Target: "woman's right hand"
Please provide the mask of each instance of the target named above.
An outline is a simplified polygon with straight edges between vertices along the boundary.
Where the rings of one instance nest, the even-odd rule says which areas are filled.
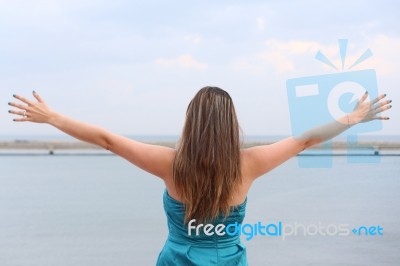
[[[16,108],[13,110],[9,110],[9,113],[14,114],[20,116],[12,121],[21,122],[25,122],[30,121],[28,122],[43,123],[49,123],[51,119],[55,113],[49,108],[45,102],[40,96],[40,95],[33,91],[33,95],[37,101],[32,101],[25,98],[21,96],[13,94],[13,97],[17,99],[23,103],[8,102],[8,104]]]
[[[389,104],[393,101],[391,100],[383,100],[386,96],[386,94],[383,94],[371,101],[365,101],[368,97],[367,91],[361,98],[354,109],[354,111],[350,114],[351,118],[350,124],[355,124],[363,122],[368,122],[374,120],[387,120],[390,118],[386,116],[382,116],[379,114],[393,107]]]

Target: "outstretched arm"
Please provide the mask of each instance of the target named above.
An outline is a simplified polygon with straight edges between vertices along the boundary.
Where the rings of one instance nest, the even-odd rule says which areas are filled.
[[[67,134],[82,141],[97,145],[114,153],[126,159],[132,163],[146,171],[151,173],[164,179],[172,174],[172,163],[175,152],[175,149],[160,146],[147,144],[132,140],[128,138],[114,134],[102,128],[89,124],[78,121],[53,111],[48,106],[42,98],[36,92],[32,92],[37,101],[32,101],[17,95],[13,96],[23,103],[10,102],[9,104],[17,109],[8,112],[21,116],[13,121],[20,122],[26,122],[47,123],[57,128]]]
[[[388,120],[388,117],[378,115],[382,112],[391,108],[391,100],[382,100],[387,95],[382,95],[370,102],[365,101],[369,94],[365,93],[357,104],[353,112],[327,124],[314,128],[304,133],[298,137],[290,137],[272,144],[254,147],[243,150],[243,155],[245,171],[250,178],[256,178],[264,174],[306,149],[316,144],[326,141],[335,137],[354,125],[362,122],[366,122],[377,119]]]

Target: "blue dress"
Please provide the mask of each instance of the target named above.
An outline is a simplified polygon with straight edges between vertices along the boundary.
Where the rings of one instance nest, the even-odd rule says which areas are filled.
[[[168,238],[163,248],[158,257],[157,266],[188,265],[194,266],[223,265],[235,266],[238,265],[247,265],[246,248],[240,241],[239,235],[233,233],[221,235],[217,235],[214,230],[214,234],[210,236],[205,234],[203,230],[199,230],[198,236],[195,229],[191,229],[191,235],[188,234],[188,225],[184,223],[184,205],[170,196],[165,189],[163,199],[164,209],[167,217],[167,221],[169,232]],[[243,222],[247,200],[247,198],[242,204],[232,207],[229,216],[224,220],[222,214],[217,221],[212,223],[215,227],[218,223],[226,225],[235,223],[240,224]]]

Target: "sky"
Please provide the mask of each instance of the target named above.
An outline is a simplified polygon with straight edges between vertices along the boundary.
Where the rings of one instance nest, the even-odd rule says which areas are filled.
[[[286,82],[290,78],[342,73],[367,49],[371,49],[373,56],[350,70],[375,69],[379,93],[386,93],[393,101],[393,109],[387,112],[390,120],[384,122],[383,129],[368,134],[400,135],[400,113],[396,104],[400,102],[400,48],[400,20],[398,14],[400,4],[395,1],[318,1],[314,0],[284,1],[123,1],[74,0],[58,1],[38,0],[34,1],[0,0],[0,100],[0,135],[15,135],[60,134],[49,125],[12,122],[12,116],[6,112],[13,93],[29,97],[34,88],[53,110],[83,121],[97,125],[119,134],[132,135],[179,135],[183,126],[187,105],[197,91],[207,85],[217,86],[228,91],[234,100],[242,130],[245,135],[290,135],[292,131]],[[336,65],[342,65],[337,39],[348,39],[347,55],[345,69],[335,70],[315,59],[316,52],[321,51]]]

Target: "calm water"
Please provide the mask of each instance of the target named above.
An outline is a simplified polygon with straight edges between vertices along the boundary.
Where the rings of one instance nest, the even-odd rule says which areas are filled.
[[[55,265],[101,265],[154,265],[167,236],[166,220],[162,208],[162,194],[164,187],[161,180],[146,173],[117,157],[111,156],[0,156],[0,262],[1,266],[32,265],[38,266]],[[348,164],[345,157],[335,157],[333,169],[302,169],[297,167],[297,160],[293,159],[256,181],[248,196],[246,223],[274,223],[280,221],[284,223],[323,224],[348,224],[352,226],[380,226],[384,228],[382,236],[288,236],[285,241],[280,237],[257,236],[250,241],[243,240],[246,246],[250,265],[400,265],[400,157],[382,157],[380,164]]]

